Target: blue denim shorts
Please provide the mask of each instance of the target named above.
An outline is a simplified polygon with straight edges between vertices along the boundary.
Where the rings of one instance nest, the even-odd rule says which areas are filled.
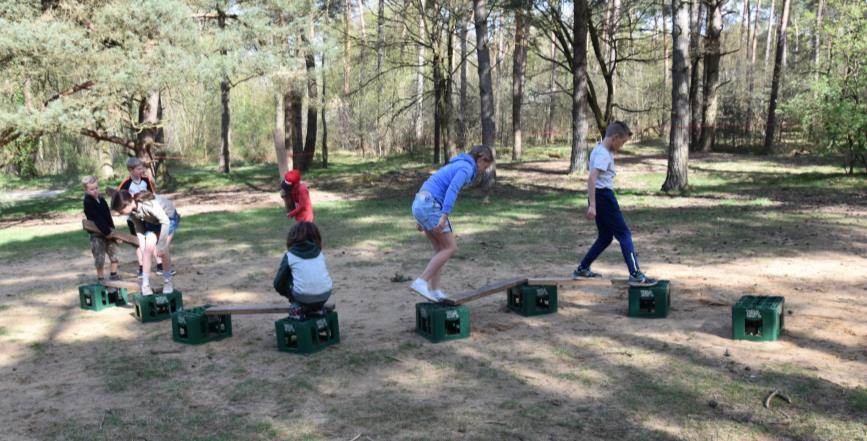
[[[176,212],[174,216],[170,218],[169,226],[167,234],[170,236],[174,234],[178,227],[180,220],[180,215]],[[161,224],[155,224],[147,222],[144,222],[144,226],[145,234],[149,232],[159,235],[161,228]]]
[[[412,212],[414,217],[419,224],[426,231],[430,231],[436,227],[443,213],[441,204],[431,195],[425,192],[421,192],[416,195],[412,205]],[[449,220],[442,232],[447,233],[453,231]]]

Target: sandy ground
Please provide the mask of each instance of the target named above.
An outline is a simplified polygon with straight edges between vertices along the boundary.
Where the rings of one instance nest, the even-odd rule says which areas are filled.
[[[644,264],[652,275],[663,275],[672,282],[672,310],[667,320],[638,320],[626,318],[626,290],[604,287],[560,289],[560,312],[554,317],[526,318],[505,312],[502,293],[471,303],[473,334],[468,340],[435,346],[440,351],[452,351],[485,361],[500,370],[539,388],[550,400],[589,399],[587,391],[571,390],[517,361],[529,356],[545,358],[548,352],[532,344],[544,326],[573,332],[557,333],[560,346],[579,346],[581,329],[639,336],[650,341],[689,346],[702,356],[750,369],[759,376],[765,367],[794,365],[843,388],[867,386],[867,256],[841,251],[786,258],[745,257],[736,263],[705,265],[651,261]],[[0,375],[0,424],[4,439],[42,439],[56,420],[106,418],[101,409],[136,409],[140,402],[135,393],[111,394],[104,389],[92,359],[109,350],[128,357],[147,357],[175,361],[195,373],[210,363],[225,365],[244,358],[241,377],[260,378],[278,377],[295,363],[307,363],[275,351],[273,321],[280,316],[235,317],[233,338],[193,348],[171,342],[169,324],[140,324],[131,317],[131,308],[116,308],[97,313],[79,309],[76,286],[93,278],[89,250],[73,251],[0,265]],[[419,256],[427,246],[420,236],[417,245],[380,258],[375,250],[358,247],[326,251],[336,290],[333,298],[341,315],[342,342],[338,350],[356,354],[392,348],[404,342],[427,346],[426,340],[414,334],[414,303],[420,300],[408,292],[407,283],[392,283],[387,278],[396,273],[412,276],[420,269]],[[184,290],[184,304],[253,302],[264,303],[280,301],[270,286],[276,263],[272,255],[217,256],[204,251],[178,258],[176,286]],[[785,295],[786,325],[781,341],[760,344],[730,340],[730,305],[747,293]],[[447,268],[447,290],[460,291],[512,276],[553,276],[570,274],[575,262],[545,262],[505,268],[485,266],[505,250],[492,248],[491,254],[473,256],[481,270],[466,270],[457,262]],[[277,195],[227,192],[173,199],[184,214],[273,206],[281,207]],[[357,376],[348,390],[337,378],[324,381],[319,390],[353,403],[378,390],[382,377]],[[401,359],[383,376],[397,384],[438,381],[417,373],[428,362],[417,359]],[[79,216],[20,224],[27,228],[79,229]],[[593,267],[595,271],[622,277],[622,262],[608,257]],[[217,395],[220,383],[238,381],[238,377],[197,382],[206,397]],[[264,402],[250,412],[279,421],[281,410]],[[325,426],[324,413],[314,407],[304,418],[314,428]],[[124,251],[121,272],[131,274],[135,267],[132,251]],[[334,438],[350,439],[354,429],[337,425]],[[599,356],[618,364],[618,351],[615,347]],[[677,432],[662,421],[647,421],[662,432]],[[315,201],[341,196],[313,191]],[[483,406],[478,397],[470,397],[466,409]],[[123,340],[123,349],[114,348],[106,339]],[[492,358],[490,348],[513,353]],[[136,384],[135,373],[119,372]],[[214,403],[216,416],[228,408]]]

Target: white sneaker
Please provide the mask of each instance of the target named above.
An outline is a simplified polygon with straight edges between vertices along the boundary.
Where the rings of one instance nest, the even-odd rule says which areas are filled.
[[[171,281],[165,281],[162,290],[162,294],[172,294],[174,291],[173,286]]]
[[[437,302],[438,301],[429,290],[427,282],[423,279],[417,278],[410,286],[410,288],[427,299],[433,302]]]
[[[439,289],[438,289],[431,292],[431,295],[435,297],[436,298],[438,302],[448,298],[448,296],[446,293]]]
[[[141,293],[144,297],[145,296],[153,295],[153,292],[150,286],[148,285],[142,285],[141,288]]]

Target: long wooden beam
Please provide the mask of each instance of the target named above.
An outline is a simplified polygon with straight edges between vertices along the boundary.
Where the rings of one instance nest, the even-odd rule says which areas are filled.
[[[288,303],[281,303],[279,304],[248,304],[226,305],[214,306],[205,310],[204,315],[228,315],[251,314],[285,313],[289,312],[291,305]]]
[[[116,230],[106,239],[117,239],[124,243],[125,243],[137,248],[139,245],[138,239],[136,236],[129,234],[120,232]],[[81,221],[84,230],[97,235],[103,236],[101,232],[94,222],[86,219]]]
[[[527,282],[530,285],[546,285],[569,286],[605,286],[623,284],[627,284],[627,279],[623,278],[578,278],[580,279],[564,278],[549,277],[545,278],[529,278]]]
[[[519,277],[500,281],[487,285],[475,290],[461,293],[443,299],[443,303],[451,305],[458,305],[507,290],[512,287],[526,284],[528,279]]]
[[[140,283],[134,281],[124,280],[105,280],[100,283],[104,286],[111,288],[123,288],[135,292],[140,292]]]

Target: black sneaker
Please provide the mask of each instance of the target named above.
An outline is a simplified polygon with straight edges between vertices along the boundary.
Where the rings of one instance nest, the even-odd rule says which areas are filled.
[[[633,286],[651,286],[656,284],[658,280],[648,277],[640,271],[637,271],[629,276],[627,283]]]
[[[138,270],[137,277],[139,279],[141,279],[143,276],[143,267],[141,266],[140,265]]]
[[[113,281],[117,281],[121,280],[121,277],[118,275],[120,274],[110,274],[109,279],[109,280]]]
[[[583,268],[579,266],[573,271],[572,276],[573,279],[592,278],[599,278],[602,276],[599,274],[591,271],[589,267],[587,268]]]
[[[162,276],[163,274],[163,266],[160,262],[160,264],[157,264],[155,273],[157,274],[155,275]]]
[[[288,318],[296,320],[303,320],[305,317],[303,309],[300,305],[296,304],[291,304],[288,313]]]

